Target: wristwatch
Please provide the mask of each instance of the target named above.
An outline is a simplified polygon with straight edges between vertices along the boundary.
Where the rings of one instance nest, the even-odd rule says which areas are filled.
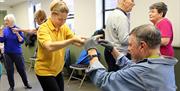
[[[88,55],[88,59],[90,60],[95,57],[98,57],[98,55],[96,54],[92,55]]]

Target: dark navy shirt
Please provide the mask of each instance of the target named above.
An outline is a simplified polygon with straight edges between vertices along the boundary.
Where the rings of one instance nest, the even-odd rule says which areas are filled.
[[[4,44],[4,53],[22,53],[21,43],[22,45],[24,42],[24,37],[23,32],[20,32],[19,30],[19,34],[23,37],[23,41],[19,42],[18,39],[17,35],[11,31],[13,30],[9,27],[5,27],[3,30],[3,37],[0,37],[0,42],[3,42]],[[15,26],[13,27],[12,28],[18,28]]]

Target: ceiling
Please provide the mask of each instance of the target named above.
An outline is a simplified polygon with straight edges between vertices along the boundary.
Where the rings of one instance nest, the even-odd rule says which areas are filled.
[[[4,2],[0,2],[0,6],[5,6],[10,7],[23,2],[26,1],[30,1],[28,0],[4,0]],[[3,0],[0,0],[1,1]]]

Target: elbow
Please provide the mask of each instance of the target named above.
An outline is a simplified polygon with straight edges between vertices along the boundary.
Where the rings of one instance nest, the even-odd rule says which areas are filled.
[[[168,44],[170,40],[170,38],[161,38],[161,46],[165,46],[168,45]]]
[[[54,51],[54,49],[51,44],[50,42],[45,42],[47,43],[43,43],[43,47],[44,47],[46,51],[50,52]]]
[[[46,46],[45,49],[49,52],[53,52],[54,50],[52,47],[48,46]]]
[[[46,44],[45,46],[44,44],[44,48],[49,52],[53,52],[54,50],[54,49],[50,44]]]

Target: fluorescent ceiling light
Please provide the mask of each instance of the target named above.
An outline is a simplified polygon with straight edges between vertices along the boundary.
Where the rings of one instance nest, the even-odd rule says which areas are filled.
[[[4,2],[4,0],[0,0],[0,2]]]

